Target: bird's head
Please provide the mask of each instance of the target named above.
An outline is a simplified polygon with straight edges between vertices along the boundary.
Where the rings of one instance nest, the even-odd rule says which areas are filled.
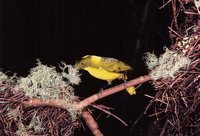
[[[75,67],[78,69],[84,69],[86,67],[90,66],[91,62],[91,55],[87,55],[81,58],[81,59],[76,62]]]

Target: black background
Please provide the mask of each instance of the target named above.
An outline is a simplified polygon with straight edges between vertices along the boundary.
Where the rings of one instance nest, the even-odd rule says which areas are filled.
[[[116,58],[121,60],[132,66],[134,70],[128,74],[131,79],[148,73],[142,59],[143,54],[148,51],[158,54],[162,53],[163,46],[169,45],[168,32],[167,27],[170,23],[170,13],[168,9],[158,9],[162,4],[162,0],[73,0],[1,0],[1,18],[0,22],[1,26],[0,65],[3,71],[8,71],[17,72],[19,76],[25,76],[28,72],[30,68],[35,66],[37,57],[45,64],[57,66],[60,61],[64,61],[69,64],[74,64],[76,60],[85,55],[92,54]],[[138,88],[137,96],[131,96],[125,91],[106,98],[98,102],[111,107],[116,108],[112,112],[127,122],[130,127],[126,127],[121,123],[112,117],[108,117],[103,113],[97,120],[102,131],[107,136],[112,136],[145,135],[149,132],[149,124],[151,125],[150,119],[144,117],[134,129],[130,129],[132,124],[143,111],[145,107],[148,103],[149,99],[144,96],[145,93],[153,95],[154,91],[149,84],[145,84]],[[82,82],[79,86],[75,87],[77,95],[83,98],[90,96],[101,88],[106,85],[106,81],[101,81],[90,76],[87,72],[81,71],[82,75]],[[81,129],[75,131],[75,135],[87,136],[91,135],[89,131]],[[101,112],[96,110],[94,117],[98,117]],[[113,85],[121,82],[115,81]]]

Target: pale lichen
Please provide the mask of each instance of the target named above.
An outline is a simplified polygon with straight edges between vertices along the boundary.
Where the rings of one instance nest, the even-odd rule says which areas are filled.
[[[190,65],[191,60],[187,57],[186,58],[183,54],[173,51],[172,51],[167,48],[165,48],[165,53],[163,54],[158,58],[153,54],[147,53],[145,57],[147,66],[150,71],[150,75],[153,80],[163,79],[170,78],[174,79],[175,77],[181,69],[185,68]]]
[[[37,133],[38,133],[44,130],[43,126],[42,128],[42,123],[39,116],[33,116],[33,117],[30,122],[28,126],[26,128],[27,130],[32,129]]]
[[[0,83],[2,83],[6,82],[9,78],[6,74],[1,71],[0,72]]]
[[[144,57],[146,65],[147,66],[149,70],[153,70],[158,64],[158,60],[157,56],[153,53],[151,53],[147,52],[147,54],[146,52]]]
[[[21,120],[18,122],[18,129],[15,133],[16,136],[29,136],[29,135],[24,125]]]
[[[5,72],[4,74],[1,70],[0,72],[0,84],[6,84],[11,86],[15,86],[17,84],[18,80],[17,74],[15,72],[12,76],[8,76]],[[4,90],[2,87],[0,91]]]
[[[20,112],[19,108],[13,109],[7,108],[8,113],[7,111],[6,118],[7,116],[10,120],[14,119],[13,120],[17,121],[19,116]]]
[[[80,75],[78,69],[74,67],[71,65],[67,65],[63,62],[60,63],[63,64],[59,66],[60,68],[61,70],[62,68],[62,76],[65,78],[73,85],[73,84],[77,85],[81,82]],[[68,73],[65,72],[66,68],[68,69]]]
[[[18,79],[18,83],[17,87],[21,89],[26,93],[24,94],[30,98],[31,98],[50,99],[59,99],[63,100],[66,108],[70,113],[73,119],[77,118],[76,117],[77,112],[76,109],[75,111],[73,106],[75,101],[77,101],[78,98],[74,95],[74,88],[70,85],[74,84],[78,84],[80,81],[80,75],[77,70],[70,65],[65,65],[67,64],[63,63],[65,67],[62,67],[62,72],[57,72],[55,67],[51,66],[51,67],[44,65],[39,61],[38,60],[37,66],[33,68],[30,70],[30,74],[26,77],[22,77]],[[68,68],[68,73],[65,72],[65,68]]]

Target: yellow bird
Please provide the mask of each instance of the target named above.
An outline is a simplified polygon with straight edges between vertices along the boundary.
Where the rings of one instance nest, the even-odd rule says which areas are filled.
[[[112,81],[116,79],[120,79],[125,80],[127,79],[126,73],[125,72],[129,70],[132,70],[132,67],[121,61],[113,58],[103,57],[92,55],[87,55],[83,57],[82,58],[79,62],[78,61],[75,65],[76,68],[85,70],[89,72],[90,74],[91,75],[96,78],[107,81],[109,85]],[[136,94],[135,87],[134,88],[133,86],[126,89],[130,95]]]

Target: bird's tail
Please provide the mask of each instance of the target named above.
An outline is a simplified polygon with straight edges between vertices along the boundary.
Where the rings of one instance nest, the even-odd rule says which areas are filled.
[[[134,95],[136,94],[136,90],[134,86],[129,86],[131,87],[126,88],[127,92],[131,95],[135,94]],[[128,78],[126,73],[124,73],[123,76],[123,78],[125,86],[126,86],[127,80]]]
[[[126,88],[127,92],[131,95],[135,94],[134,95],[136,94],[136,90],[134,86],[133,86]]]

